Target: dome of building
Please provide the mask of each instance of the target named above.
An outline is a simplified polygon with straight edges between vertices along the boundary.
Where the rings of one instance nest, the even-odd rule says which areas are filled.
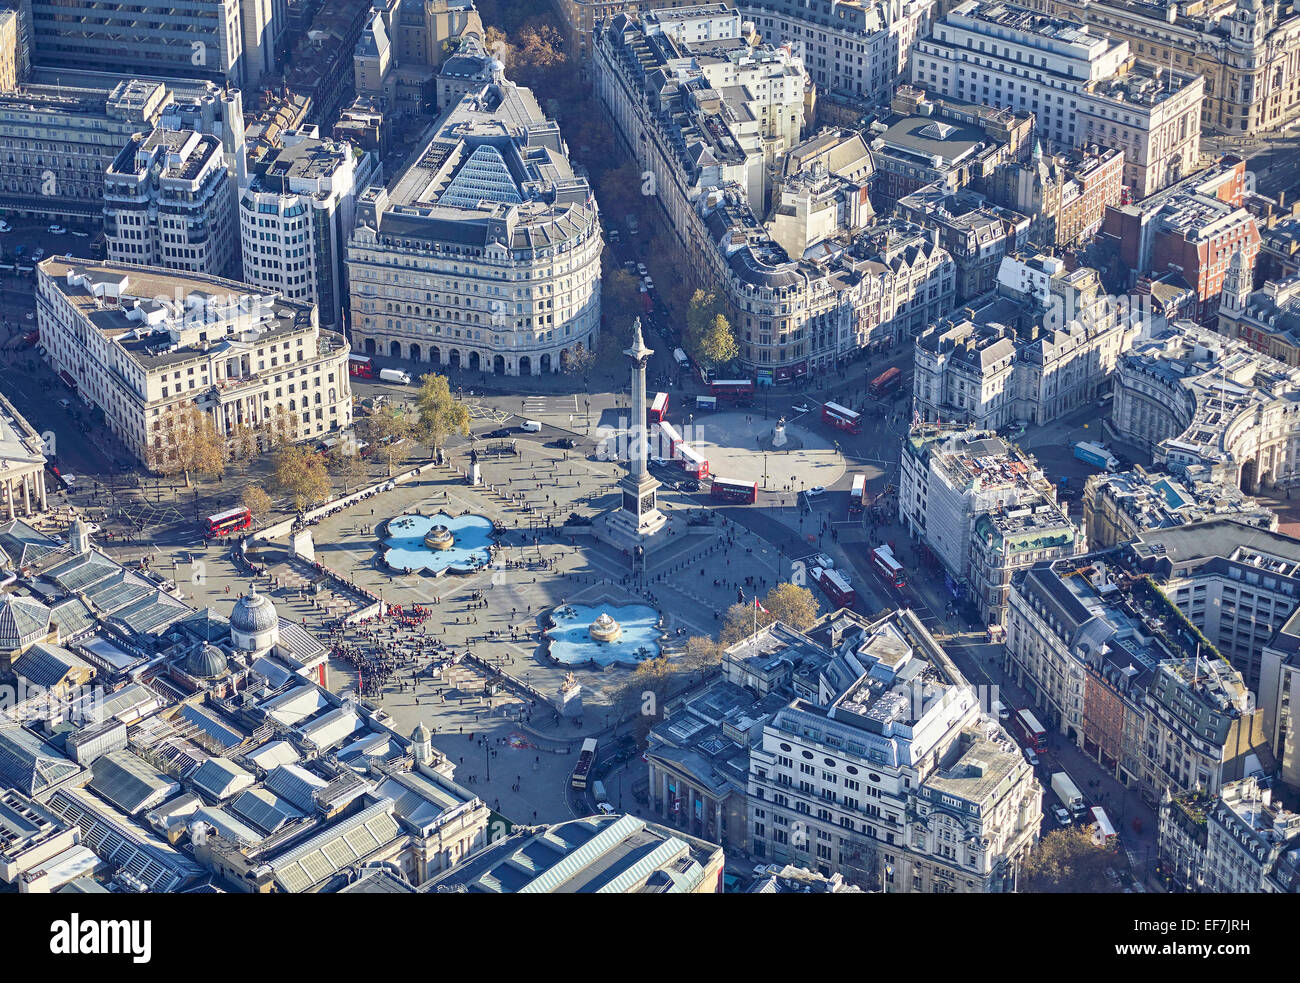
[[[430,741],[432,736],[426,725],[421,721],[411,735],[411,740],[415,743],[424,743]]]
[[[255,634],[268,631],[278,625],[278,616],[274,605],[268,597],[257,593],[255,587],[251,587],[248,595],[242,596],[236,603],[229,618],[231,630],[247,634]]]
[[[35,598],[10,594],[0,597],[0,651],[16,651],[48,636],[50,629],[50,610]]]
[[[228,663],[225,653],[219,648],[210,644],[205,644],[192,652],[187,658],[185,667],[189,675],[199,678],[215,678],[221,676],[227,671]]]

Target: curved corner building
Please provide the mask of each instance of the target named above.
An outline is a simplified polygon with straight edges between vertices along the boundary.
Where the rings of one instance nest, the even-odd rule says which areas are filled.
[[[347,247],[353,350],[438,366],[503,375],[539,375],[560,370],[577,351],[593,349],[599,329],[601,233],[595,200],[586,178],[574,175],[557,123],[545,118],[530,90],[506,81],[497,62],[492,65],[493,82],[461,99],[437,125],[433,138],[391,189],[371,187],[357,201],[358,224]]]

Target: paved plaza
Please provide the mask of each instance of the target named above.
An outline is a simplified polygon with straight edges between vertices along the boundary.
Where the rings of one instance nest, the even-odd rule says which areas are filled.
[[[519,440],[519,456],[480,457],[484,486],[471,488],[453,469],[440,468],[332,515],[310,527],[317,559],[355,584],[408,611],[420,604],[431,613],[420,623],[402,630],[389,618],[381,625],[355,627],[333,636],[339,644],[382,646],[394,655],[394,667],[380,687],[374,679],[364,687],[401,733],[410,733],[421,720],[433,731],[435,744],[457,764],[457,779],[476,786],[487,802],[515,820],[567,818],[567,780],[581,739],[612,724],[612,702],[633,671],[626,667],[572,667],[583,688],[584,711],[580,723],[558,717],[548,703],[571,667],[552,664],[542,654],[540,613],[565,602],[586,605],[643,603],[661,612],[669,657],[693,634],[715,635],[724,611],[748,576],[747,597],[776,583],[777,551],[717,513],[711,525],[696,526],[655,552],[644,578],[633,579],[628,558],[585,534],[588,526],[563,527],[571,511],[588,516],[615,505],[617,466]],[[442,512],[483,514],[506,529],[493,565],[470,575],[388,572],[379,561],[385,521],[396,514]],[[271,596],[280,614],[329,637],[330,625],[363,603],[345,587],[325,585],[309,563],[290,557],[283,541],[263,545],[252,558],[263,569],[257,587]],[[157,557],[155,567],[169,567],[187,599],[227,615],[250,581],[218,546]],[[349,662],[335,658],[330,662],[329,687],[339,693],[356,692],[357,672]],[[662,494],[662,508],[683,515],[702,512],[701,502],[670,490]],[[508,687],[489,697],[484,688],[492,671],[493,666],[538,693]],[[478,666],[464,660],[434,677],[427,668],[452,653],[472,655]]]

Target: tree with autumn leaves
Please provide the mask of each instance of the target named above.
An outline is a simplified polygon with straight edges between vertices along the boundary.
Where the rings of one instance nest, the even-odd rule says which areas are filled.
[[[187,488],[191,486],[191,475],[218,477],[225,474],[227,462],[227,440],[217,432],[211,417],[193,404],[167,409],[153,434],[154,442],[146,452],[146,464],[149,469],[164,476],[183,476]]]
[[[813,594],[806,588],[783,582],[772,588],[760,603],[765,610],[756,609],[752,600],[732,605],[727,609],[720,637],[720,644],[724,648],[748,637],[756,630],[778,621],[801,632],[812,626],[819,614],[819,605]]]

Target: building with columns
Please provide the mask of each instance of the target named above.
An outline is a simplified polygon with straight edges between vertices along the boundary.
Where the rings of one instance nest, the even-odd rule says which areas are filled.
[[[137,458],[150,462],[174,453],[171,420],[191,406],[210,416],[218,434],[229,436],[240,426],[251,428],[267,446],[275,435],[298,441],[347,427],[352,421],[352,403],[347,366],[349,347],[342,335],[318,328],[316,308],[258,292],[247,285],[202,274],[76,259],[50,258],[38,265],[37,322],[50,366],[87,402],[102,409],[107,425]]]
[[[1230,339],[1188,321],[1178,321],[1121,355],[1115,376],[1111,424],[1120,438],[1150,451],[1156,464],[1178,475],[1191,466],[1204,466],[1210,480],[1231,482],[1250,494],[1262,486],[1286,485],[1300,475],[1300,371],[1261,353],[1242,341]]]
[[[12,520],[20,514],[28,516],[46,509],[47,495],[44,474],[46,462],[44,441],[6,397],[0,396],[0,486],[2,497],[0,504],[5,518]]]
[[[600,327],[600,258],[603,246],[596,202],[586,178],[573,172],[558,125],[545,117],[531,91],[508,82],[498,64],[493,81],[460,100],[438,123],[433,137],[393,185],[366,189],[357,200],[357,225],[346,248],[351,336],[357,351],[497,375],[532,376],[558,373],[576,354],[593,351]]]

